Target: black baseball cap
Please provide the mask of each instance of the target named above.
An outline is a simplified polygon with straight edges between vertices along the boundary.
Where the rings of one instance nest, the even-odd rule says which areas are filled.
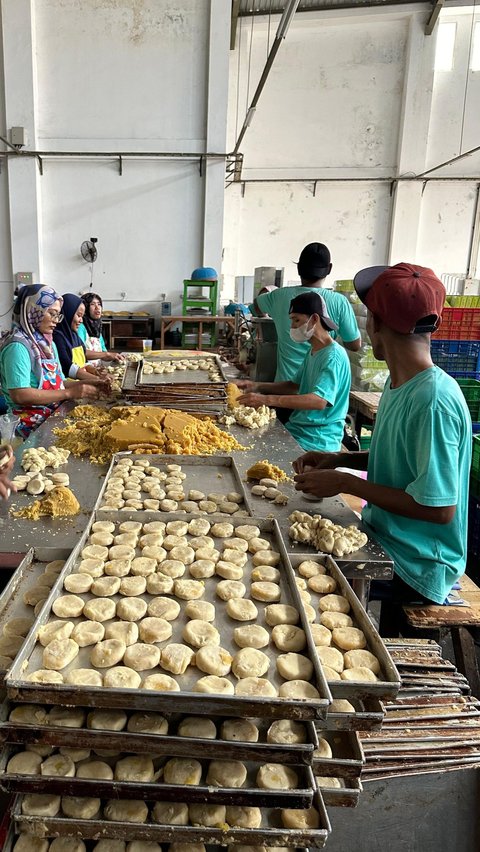
[[[297,262],[298,272],[301,278],[305,278],[314,280],[324,278],[329,274],[331,265],[331,257],[329,249],[323,243],[315,242],[309,244],[304,247]]]
[[[330,318],[325,300],[321,294],[310,291],[298,295],[291,300],[289,310],[289,314],[294,313],[304,314],[310,316],[317,313],[326,327],[330,330],[337,331],[339,326]]]

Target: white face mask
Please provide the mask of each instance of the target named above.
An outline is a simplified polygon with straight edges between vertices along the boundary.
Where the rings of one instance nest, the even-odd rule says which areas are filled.
[[[309,321],[296,328],[290,328],[290,336],[293,341],[301,343],[306,342],[310,340],[314,333],[314,326],[310,329],[308,329]]]

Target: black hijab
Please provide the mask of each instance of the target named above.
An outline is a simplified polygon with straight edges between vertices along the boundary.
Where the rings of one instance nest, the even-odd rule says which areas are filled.
[[[101,298],[97,293],[89,292],[81,296],[81,299],[85,305],[85,313],[83,318],[83,322],[88,335],[93,338],[100,338],[102,331],[102,319],[93,319],[90,315],[90,308],[91,304],[94,299],[98,300],[103,309],[103,303]]]
[[[82,301],[80,297],[73,294],[65,294],[63,297],[63,307],[62,305],[63,318],[62,322],[58,324],[53,334],[53,339],[57,348],[63,372],[67,378],[72,364],[72,350],[80,346],[85,350],[85,345],[77,333],[72,329],[71,324],[74,316],[78,308]]]

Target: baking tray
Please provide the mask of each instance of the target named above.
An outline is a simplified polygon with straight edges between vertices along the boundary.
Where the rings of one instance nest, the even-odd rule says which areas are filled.
[[[24,603],[23,598],[24,593],[34,586],[44,571],[46,564],[57,559],[67,560],[70,555],[70,550],[59,548],[31,548],[15,570],[0,596],[0,635],[3,635],[3,627],[7,621],[19,617],[34,618],[34,608]],[[0,686],[3,685],[6,670],[0,667]]]
[[[200,355],[188,356],[175,359],[169,356],[150,356],[138,362],[136,382],[137,386],[160,385],[181,387],[195,385],[208,388],[215,387],[228,382],[220,358],[216,355],[210,354],[204,356]],[[144,363],[153,363],[171,362],[175,360],[180,361],[186,360],[195,362],[206,361],[211,361],[219,372],[221,378],[214,382],[209,378],[208,370],[203,369],[192,370],[188,369],[183,371],[177,370],[173,373],[151,374],[143,374]]]
[[[318,555],[312,559],[311,555],[307,557],[310,561],[314,561],[325,566],[329,574],[335,579],[337,586],[336,592],[347,598],[350,605],[350,613],[355,626],[363,631],[367,639],[367,648],[378,657],[381,667],[381,673],[385,679],[374,682],[330,681],[329,685],[333,698],[356,698],[360,699],[371,698],[383,699],[394,698],[397,694],[401,685],[399,673],[384,643],[350,585],[331,556],[327,555]],[[290,554],[290,560],[295,572],[297,566],[305,560],[305,556]],[[312,599],[312,604],[316,610],[321,596],[309,589]]]
[[[46,789],[52,794],[70,796],[130,799],[158,801],[184,801],[190,803],[219,804],[234,804],[239,806],[307,808],[311,806],[315,784],[311,767],[296,766],[299,784],[297,788],[284,790],[259,788],[256,783],[256,776],[261,763],[246,762],[247,777],[243,787],[224,787],[208,786],[205,781],[210,759],[202,762],[202,782],[197,785],[168,784],[162,781],[144,783],[113,780],[88,779],[60,776],[47,776],[40,774],[21,774],[8,772],[7,765],[11,757],[19,751],[17,746],[6,745],[0,754],[0,786],[4,791],[12,793],[45,793]],[[156,770],[160,769],[169,757],[178,757],[173,746],[168,757],[157,759],[152,755]],[[107,758],[100,759],[112,766],[117,761]],[[122,752],[117,758],[130,756]]]
[[[218,845],[237,844],[253,846],[275,846],[321,848],[325,845],[331,828],[322,795],[317,791],[313,797],[313,806],[318,810],[320,826],[316,829],[286,829],[282,826],[280,810],[275,808],[262,810],[262,825],[257,829],[228,828],[227,829],[158,824],[153,822],[140,823],[106,821],[101,817],[91,820],[71,819],[63,816],[49,817],[36,817],[26,816],[21,813],[22,795],[17,796],[12,811],[12,817],[17,829],[40,837],[75,836],[84,839],[99,839],[105,837],[130,841],[133,835],[137,840],[155,841],[161,843],[201,843]]]
[[[370,536],[360,520],[354,517],[352,523],[362,532],[368,535],[368,541],[363,547],[341,557],[335,557],[336,560],[348,574],[349,578],[366,579],[373,577],[377,579],[391,579],[393,575],[393,560],[378,542]],[[304,542],[294,542],[289,536],[290,521],[288,521],[283,532],[287,550],[290,555],[298,556],[301,561],[321,558],[327,555],[316,550],[313,545],[309,545]],[[311,515],[320,514],[325,517],[322,512],[322,502],[315,506],[309,501],[305,501],[305,505],[299,509]],[[331,517],[332,521],[336,523],[335,517]]]
[[[174,385],[145,385],[137,386],[138,363],[126,365],[121,387],[121,394],[133,405],[145,404],[167,408],[173,408],[193,413],[202,418],[218,416],[225,411],[226,393],[224,384],[209,384],[208,389],[208,398],[206,394],[206,390],[195,396],[192,395],[192,386],[185,386],[184,390]]]
[[[345,731],[349,730],[364,731],[377,730],[381,728],[385,719],[385,707],[377,698],[366,698],[362,700],[358,699],[350,699],[350,703],[354,706],[355,710],[346,713],[333,711],[329,708],[325,726],[321,725],[321,727],[331,731]],[[317,728],[320,732],[320,727],[317,722]]]
[[[322,731],[318,734],[329,742],[332,750],[332,758],[318,757],[314,752],[312,765],[315,775],[342,778],[349,781],[360,777],[365,761],[365,755],[358,734],[352,731],[338,732],[330,732]]]
[[[184,490],[197,489],[207,494],[213,492],[225,492],[236,491],[242,495],[244,503],[239,504],[239,509],[245,509],[251,517],[255,514],[248,494],[234,458],[227,455],[201,456],[184,455],[144,454],[136,454],[127,451],[114,454],[94,506],[94,511],[99,511],[106,488],[115,467],[122,458],[141,459],[149,461],[153,467],[160,469],[165,468],[167,464],[179,464],[182,468],[182,472],[187,473],[187,477],[184,481]],[[149,494],[142,492],[142,499],[149,498]],[[190,518],[197,517],[197,515],[186,513]],[[148,511],[148,518],[151,519],[152,512]],[[107,514],[102,508],[102,517]],[[201,515],[208,519],[209,515]]]
[[[266,741],[270,720],[262,719],[253,719],[259,730],[259,739],[257,743],[216,739],[191,738],[174,734],[185,715],[175,714],[168,717],[169,733],[162,735],[132,733],[126,730],[118,731],[99,730],[86,727],[70,728],[61,726],[20,724],[8,720],[13,706],[7,700],[0,705],[0,743],[6,742],[20,744],[40,744],[78,748],[87,748],[103,750],[116,750],[129,753],[169,755],[173,748],[177,756],[201,758],[231,759],[245,761],[277,762],[287,765],[311,765],[314,747],[315,735],[310,729],[310,723],[306,723],[306,732],[311,738],[310,742],[292,745],[270,743]],[[213,717],[218,733],[224,719]]]
[[[313,681],[319,692],[319,699],[298,700],[233,695],[223,696],[196,693],[188,690],[193,684],[191,671],[182,677],[184,688],[181,692],[162,692],[138,689],[117,689],[61,684],[32,683],[24,679],[33,653],[33,671],[42,668],[41,651],[35,647],[38,628],[48,622],[53,602],[62,590],[64,578],[75,568],[77,556],[86,544],[92,523],[98,519],[105,519],[105,513],[93,513],[82,537],[72,553],[37,618],[34,628],[16,659],[6,680],[7,693],[10,700],[19,701],[133,709],[145,709],[203,715],[210,715],[305,719],[325,719],[331,699],[331,694],[316,654],[309,626],[305,618],[293,572],[276,521],[271,519],[255,519],[254,523],[259,529],[262,537],[269,536],[281,557],[281,573],[282,601],[292,603],[300,612],[300,625],[305,631],[307,646],[304,652],[308,655],[314,667]],[[185,513],[144,513],[148,521],[161,520],[166,521],[185,520]],[[117,523],[130,520],[143,520],[140,512],[119,512],[109,518]],[[174,631],[168,642],[177,641],[187,620],[176,619]],[[82,649],[73,664],[74,668],[83,667],[88,659],[88,649]],[[234,528],[254,520],[247,518],[229,519]],[[222,637],[221,642],[230,652],[238,650],[232,640],[227,642]],[[210,523],[225,522],[225,515],[209,515]],[[273,671],[269,679],[278,686],[284,681]],[[257,622],[262,622],[262,603],[257,601],[260,617]],[[270,653],[275,661],[278,652],[269,646]],[[230,620],[224,616],[230,630]],[[212,593],[211,598],[220,603]],[[87,594],[84,599],[90,599],[91,595]]]
[[[317,786],[326,807],[356,807],[358,803],[360,795],[363,789],[361,779],[357,778],[344,781],[340,788],[322,787],[318,785]]]

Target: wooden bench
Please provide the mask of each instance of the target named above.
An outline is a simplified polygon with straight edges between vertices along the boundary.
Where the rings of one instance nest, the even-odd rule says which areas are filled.
[[[433,605],[411,605],[402,607],[409,626],[419,630],[427,630],[450,631],[451,635],[457,668],[466,676],[470,684],[473,695],[480,698],[480,677],[475,644],[469,628],[480,627],[480,589],[466,574],[460,580],[461,589],[459,593],[462,599],[469,603],[469,607],[451,605],[445,606]]]

